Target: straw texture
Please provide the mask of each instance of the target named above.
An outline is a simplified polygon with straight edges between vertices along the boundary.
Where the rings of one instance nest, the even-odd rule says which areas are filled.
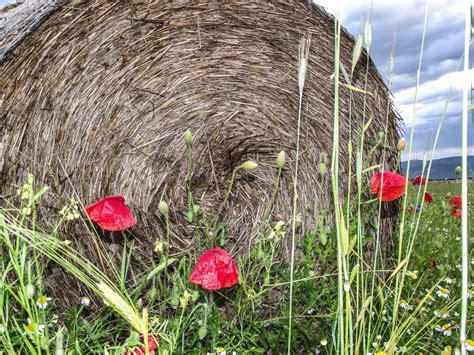
[[[219,218],[226,224],[225,248],[232,252],[246,249],[255,238],[266,206],[271,196],[277,170],[276,161],[279,150],[287,152],[287,162],[273,212],[281,214],[286,221],[290,218],[298,107],[298,47],[302,33],[312,34],[304,93],[298,199],[303,225],[312,226],[318,210],[330,208],[330,187],[317,171],[321,153],[332,154],[334,19],[321,8],[306,1],[234,1],[230,2],[178,1],[70,1],[43,19],[42,23],[10,51],[9,57],[0,64],[0,91],[3,96],[0,133],[3,140],[2,194],[7,197],[24,178],[27,171],[34,173],[39,184],[48,184],[61,198],[47,203],[50,208],[59,210],[75,189],[86,206],[106,195],[123,195],[139,222],[127,237],[135,241],[135,254],[146,259],[152,257],[153,241],[163,234],[163,221],[157,208],[161,198],[169,203],[173,251],[194,247],[193,226],[186,221],[187,203],[186,186],[187,152],[183,134],[187,128],[193,133],[193,177],[191,182],[193,197],[207,216],[213,216],[224,197],[233,169],[247,160],[254,160],[260,166],[252,172],[239,172],[228,203]],[[349,116],[349,90],[342,87],[341,98],[340,169],[341,187],[348,175],[349,158],[348,143],[350,133],[356,140],[363,124],[372,117],[365,141],[376,141],[378,131],[384,131],[388,111],[387,143],[394,148],[397,142],[399,117],[392,106],[387,89],[373,63],[369,60],[367,100],[364,108],[362,93],[354,93]],[[341,41],[342,64],[349,72],[355,40],[344,30]],[[367,57],[363,52],[352,78],[352,85],[363,88]],[[383,224],[389,234],[396,210],[391,210]],[[396,161],[396,151],[388,150],[386,162],[389,169]],[[122,237],[107,235],[105,240],[119,244]],[[380,163],[381,151],[376,149],[371,162]],[[77,243],[92,244],[85,234]]]

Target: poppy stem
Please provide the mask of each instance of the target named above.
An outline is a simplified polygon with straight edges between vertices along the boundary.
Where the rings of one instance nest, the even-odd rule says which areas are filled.
[[[217,224],[218,219],[221,213],[227,202],[232,189],[234,184],[235,178],[237,171],[241,169],[241,166],[236,166],[238,167],[234,168],[228,188],[223,200],[219,207],[217,212],[214,218],[214,220],[212,224],[212,230],[214,230]]]

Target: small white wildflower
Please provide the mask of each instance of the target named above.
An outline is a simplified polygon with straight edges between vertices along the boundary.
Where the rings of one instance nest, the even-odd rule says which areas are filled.
[[[373,342],[372,345],[375,349],[376,348],[378,347],[378,343],[377,342]]]
[[[403,299],[402,299],[399,304],[400,308],[408,310],[412,310],[413,308],[413,306],[409,305],[407,301]]]
[[[24,215],[31,215],[32,211],[30,207],[24,207],[23,209],[22,207],[21,213]]]
[[[377,335],[376,338],[378,341],[382,340],[382,336],[381,335]]]
[[[91,301],[89,297],[85,296],[81,298],[81,305],[85,306],[83,307],[87,307],[89,306]]]
[[[465,343],[465,347],[468,352],[474,351],[474,340],[468,339],[467,339]]]
[[[50,297],[48,297],[44,295],[43,295],[39,297],[38,298],[36,302],[36,303],[39,309],[46,309],[47,305],[48,305],[48,301],[50,301],[53,299]]]
[[[32,322],[30,318],[27,318],[27,322],[26,331],[31,334],[32,333],[36,333],[39,335],[41,335],[43,331],[44,327],[44,325],[39,325],[34,322]],[[27,332],[23,333],[26,334],[26,333]]]
[[[443,335],[447,336],[451,336],[452,334],[451,324],[450,323],[446,323],[448,324],[445,324],[441,327],[443,331]]]
[[[445,299],[449,299],[450,297],[450,291],[447,289],[440,286],[438,286],[438,290],[437,293],[438,297],[445,298]]]
[[[311,315],[316,311],[312,308],[308,310],[307,313],[309,315]]]
[[[325,338],[321,340],[320,343],[322,346],[326,346],[328,343],[327,339]]]
[[[454,281],[455,280],[449,277],[446,277],[444,281],[449,285],[453,284]]]
[[[443,311],[441,311],[435,310],[434,313],[435,316],[440,318],[445,319],[449,318],[449,312],[445,310]]]
[[[156,240],[154,245],[155,245],[154,251],[157,253],[162,253],[164,249],[163,247],[163,243],[157,240]]]
[[[29,200],[30,198],[30,196],[28,184],[26,184],[22,186],[23,187],[17,190],[17,195],[19,195],[21,200]]]

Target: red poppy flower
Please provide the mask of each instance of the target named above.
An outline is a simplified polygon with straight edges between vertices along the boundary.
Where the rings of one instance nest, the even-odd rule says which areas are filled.
[[[157,347],[157,343],[161,340],[158,338],[156,338],[150,335],[149,337],[148,335],[148,345],[149,355],[155,355],[155,350]],[[145,347],[143,346],[141,347],[136,348],[132,351],[128,350],[125,353],[125,355],[144,355],[146,354]]]
[[[387,171],[383,173],[379,172],[373,177],[371,186],[370,193],[377,194],[379,198],[383,201],[391,201],[396,199],[400,197],[404,194],[405,188],[409,183],[406,178],[398,174]],[[383,176],[383,187],[382,184],[382,174]]]
[[[431,203],[432,201],[432,195],[427,192],[425,192],[424,195],[424,201],[428,203]]]
[[[453,216],[451,217],[456,217],[460,219],[462,219],[462,210],[460,208],[454,207],[453,206],[451,214]]]
[[[416,176],[414,180],[413,179],[413,183],[414,187],[416,185],[425,185],[426,183],[426,179],[425,179],[420,176]]]
[[[448,202],[449,204],[453,205],[453,208],[460,208],[462,204],[462,197],[455,195],[455,196],[451,198]]]
[[[137,223],[129,208],[125,204],[125,199],[120,196],[108,196],[91,205],[86,207],[86,211],[91,220],[97,223],[102,229],[110,231],[120,231],[131,227]]]
[[[190,277],[191,282],[201,285],[204,289],[213,290],[217,290],[223,288],[230,287],[238,283],[238,272],[231,256],[225,251],[218,248],[213,249],[205,252],[199,259]]]

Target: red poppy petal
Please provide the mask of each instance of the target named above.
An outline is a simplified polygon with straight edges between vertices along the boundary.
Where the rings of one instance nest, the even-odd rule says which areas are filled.
[[[455,196],[451,198],[448,202],[450,204],[454,206],[452,207],[456,207],[458,208],[462,206],[462,197],[455,195]]]
[[[425,192],[424,197],[424,201],[428,203],[431,203],[432,201],[432,195],[427,192]]]
[[[373,178],[370,192],[373,194],[377,194],[382,201],[391,201],[396,199],[400,197],[404,194],[405,190],[405,186],[409,183],[404,177],[398,174],[387,171],[383,172],[383,174],[380,172],[376,174]]]
[[[452,216],[457,218],[462,219],[462,210],[460,208],[453,206],[451,213]]]
[[[127,229],[136,224],[136,221],[133,215],[129,209],[125,204],[125,199],[120,196],[107,196],[97,202],[96,203],[86,207],[86,211],[89,217],[101,227],[102,229],[110,231],[119,231]]]
[[[215,248],[204,253],[198,261],[189,279],[192,282],[201,285],[204,289],[215,290],[232,286],[238,283],[238,272],[232,257],[225,251],[219,248]]]

